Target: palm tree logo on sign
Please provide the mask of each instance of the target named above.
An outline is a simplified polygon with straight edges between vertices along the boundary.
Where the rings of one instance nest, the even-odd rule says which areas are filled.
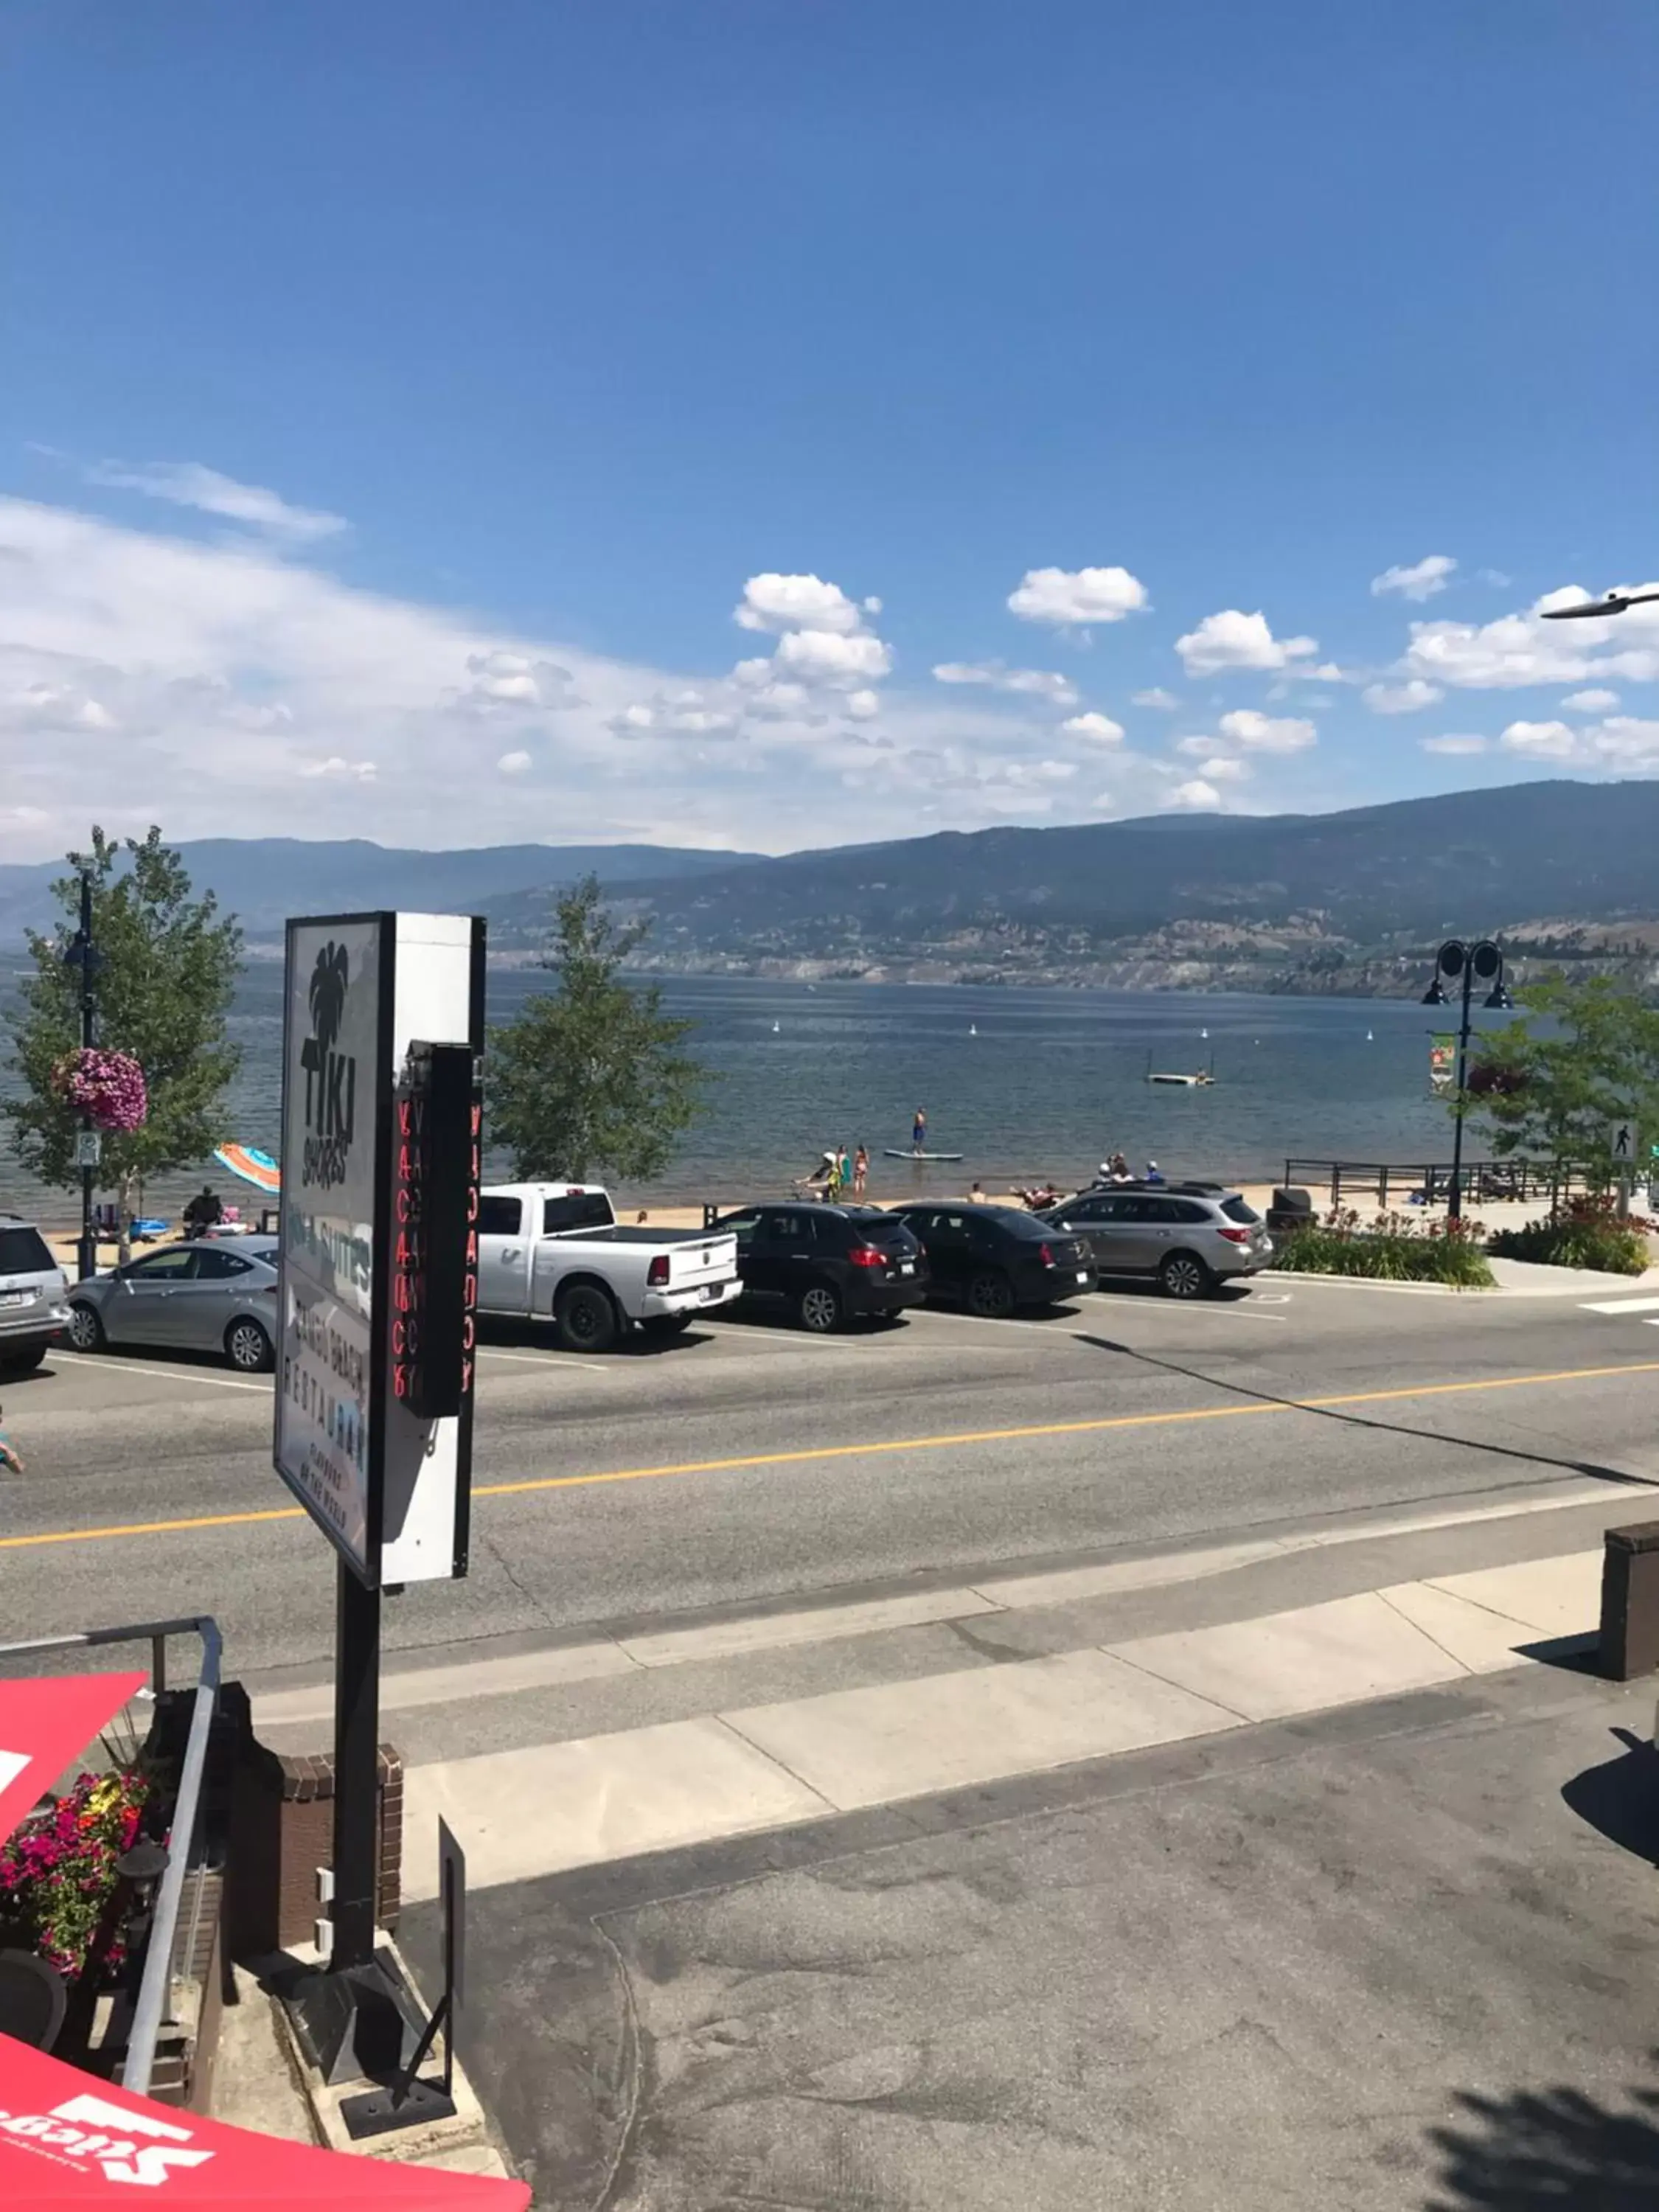
[[[349,959],[345,946],[331,940],[318,952],[307,994],[313,1033],[303,1042],[299,1060],[306,1079],[305,1129],[302,1180],[307,1186],[332,1187],[344,1180],[347,1158],[355,1132],[356,1056],[336,1048],[342,1032],[350,978]]]

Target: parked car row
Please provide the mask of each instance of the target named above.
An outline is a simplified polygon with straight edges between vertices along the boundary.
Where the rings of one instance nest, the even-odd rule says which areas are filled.
[[[1088,1293],[1103,1279],[1152,1277],[1170,1297],[1192,1299],[1269,1266],[1274,1248],[1260,1216],[1238,1193],[1208,1184],[1101,1185],[1039,1213],[987,1205],[917,1200],[890,1208],[804,1200],[761,1203],[732,1211],[701,1232],[623,1227],[599,1186],[559,1183],[491,1187],[483,1194],[479,1219],[479,1312],[547,1322],[567,1349],[603,1352],[634,1328],[667,1334],[737,1304],[786,1316],[814,1334],[859,1320],[894,1317],[928,1300],[952,1304],[981,1318],[1000,1318]],[[65,1340],[83,1353],[129,1345],[218,1352],[244,1373],[269,1370],[281,1335],[277,1239],[263,1234],[163,1246],[71,1287],[36,1228],[15,1216],[0,1216],[0,1372],[28,1370]]]

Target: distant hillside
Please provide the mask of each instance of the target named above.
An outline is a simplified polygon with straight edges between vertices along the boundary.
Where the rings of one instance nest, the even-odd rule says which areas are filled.
[[[653,960],[666,968],[744,968],[775,972],[1108,981],[1127,985],[1370,990],[1407,988],[1419,944],[1449,932],[1497,932],[1543,915],[1569,924],[1659,916],[1659,784],[1551,781],[1401,802],[1321,816],[1182,817],[1054,829],[1002,828],[757,861],[672,882],[640,881],[629,891],[656,915]],[[502,945],[536,926],[522,899],[492,902],[492,934]]]
[[[270,938],[290,915],[380,908],[477,911],[503,893],[537,892],[543,909],[550,886],[571,883],[591,870],[611,885],[732,867],[748,855],[644,845],[556,847],[534,844],[436,852],[384,848],[366,841],[313,842],[293,839],[215,839],[185,842],[178,848],[197,886],[216,890],[223,905],[238,912],[251,939]],[[65,872],[63,860],[30,865],[0,865],[0,942],[17,941],[27,927],[46,928],[56,916],[49,885]]]

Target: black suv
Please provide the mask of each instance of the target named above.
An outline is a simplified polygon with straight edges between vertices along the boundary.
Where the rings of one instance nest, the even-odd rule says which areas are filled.
[[[880,1208],[815,1202],[782,1202],[754,1206],[721,1218],[714,1227],[735,1234],[744,1299],[789,1311],[803,1328],[825,1333],[855,1317],[890,1316],[923,1300],[931,1285],[927,1261],[921,1245],[898,1216]]]
[[[893,1210],[893,1218],[904,1221],[921,1243],[932,1271],[933,1294],[963,1304],[971,1313],[986,1317],[1004,1317],[1020,1307],[1046,1306],[1095,1289],[1096,1275],[1088,1246],[1074,1237],[1057,1233],[1054,1224],[1013,1208],[968,1204],[945,1205],[916,1202]]]

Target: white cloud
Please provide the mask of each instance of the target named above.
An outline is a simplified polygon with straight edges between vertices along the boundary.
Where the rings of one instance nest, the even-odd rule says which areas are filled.
[[[378,774],[376,763],[371,760],[350,761],[340,756],[331,756],[322,759],[300,763],[299,772],[302,777],[344,780],[354,779],[359,781],[372,781]]]
[[[1224,781],[1247,780],[1252,772],[1248,763],[1234,756],[1217,755],[1200,763],[1199,775],[1212,784]]]
[[[978,664],[949,663],[936,665],[932,671],[935,680],[946,684],[982,686],[1012,694],[1045,697],[1058,705],[1076,704],[1079,695],[1073,682],[1060,672],[1024,668],[1010,668],[999,659]]]
[[[777,851],[979,827],[994,820],[1088,820],[1091,780],[1077,764],[1107,750],[1057,735],[1051,703],[930,684],[879,699],[877,717],[862,714],[872,683],[813,686],[763,657],[740,681],[611,659],[552,635],[493,626],[486,617],[349,586],[296,556],[293,546],[133,529],[88,514],[0,496],[0,555],[7,610],[0,639],[0,860],[33,860],[83,843],[92,808],[112,835],[141,834],[154,820],[171,840],[250,835],[368,838],[408,847],[609,841]],[[1167,795],[1168,770],[1123,743],[1110,750],[1115,799],[1126,811],[1150,811]],[[528,771],[501,766],[519,751],[532,757]]]
[[[1635,606],[1624,616],[1556,623],[1540,619],[1551,609],[1586,603],[1591,595],[1573,585],[1546,594],[1524,613],[1509,614],[1480,626],[1446,622],[1412,623],[1410,645],[1401,664],[1403,672],[1455,688],[1500,689],[1558,684],[1583,684],[1588,679],[1610,677],[1643,682],[1659,679],[1659,623],[1653,607]],[[1656,586],[1632,586],[1620,588],[1635,590]]]
[[[1198,779],[1181,782],[1170,795],[1170,804],[1187,808],[1214,810],[1222,805],[1221,794],[1212,782]]]
[[[836,585],[812,574],[785,574],[769,572],[750,577],[744,585],[743,599],[734,611],[734,621],[747,630],[781,633],[801,629],[849,636],[862,627],[860,610]],[[878,611],[880,602],[866,601],[867,611]]]
[[[1006,602],[1011,611],[1022,619],[1060,627],[1115,623],[1147,605],[1146,586],[1123,567],[1113,566],[1083,568],[1072,573],[1054,567],[1028,570]]]
[[[292,505],[268,488],[244,483],[198,462],[163,462],[143,464],[107,461],[88,467],[88,480],[102,487],[135,490],[155,498],[241,523],[298,544],[336,534],[349,527],[341,516]]]
[[[1461,733],[1449,733],[1444,735],[1419,739],[1420,748],[1427,753],[1447,756],[1471,756],[1485,752],[1488,747],[1488,740],[1485,736]]]
[[[1373,595],[1395,594],[1420,603],[1445,589],[1447,580],[1458,565],[1454,558],[1435,553],[1409,566],[1393,566],[1371,580],[1370,591]]]
[[[1176,696],[1161,687],[1154,687],[1132,694],[1131,702],[1139,707],[1163,711],[1177,711],[1181,703]]]
[[[1577,691],[1565,696],[1561,702],[1564,708],[1586,713],[1603,712],[1617,708],[1620,702],[1620,695],[1613,690],[1594,688]]]
[[[1227,609],[1204,617],[1195,630],[1177,639],[1176,649],[1189,676],[1207,676],[1231,670],[1279,670],[1316,653],[1317,641],[1304,636],[1277,641],[1261,611],[1247,613]]]
[[[1062,732],[1097,743],[1110,745],[1121,744],[1126,737],[1124,728],[1114,720],[1097,711],[1090,711],[1069,718],[1060,724]]]
[[[1222,714],[1218,726],[1223,737],[1247,749],[1278,754],[1287,754],[1303,750],[1317,744],[1316,725],[1305,719],[1271,717],[1254,709],[1237,709]]]
[[[1499,742],[1505,749],[1531,757],[1565,760],[1574,758],[1579,750],[1579,733],[1560,720],[1534,721],[1517,720],[1507,726],[1500,734]]]
[[[607,726],[617,737],[631,738],[643,736],[650,732],[656,727],[658,717],[653,707],[641,702],[636,702],[629,705],[609,719]]]
[[[821,629],[787,631],[780,640],[774,658],[775,666],[807,683],[835,687],[859,686],[887,675],[892,664],[890,650],[881,639],[866,634],[846,635]]]
[[[1367,706],[1377,714],[1390,715],[1414,712],[1439,702],[1445,696],[1440,687],[1417,677],[1395,687],[1376,682],[1366,687],[1361,695]]]
[[[515,776],[526,773],[532,765],[532,755],[527,751],[520,750],[507,752],[500,757],[496,764],[500,773],[508,776]]]
[[[845,702],[846,713],[854,719],[862,720],[873,719],[879,711],[881,702],[878,695],[872,690],[862,690],[849,694]]]
[[[1206,758],[1213,752],[1218,741],[1212,736],[1194,734],[1183,737],[1176,741],[1173,750],[1188,758]]]
[[[1621,715],[1610,716],[1589,735],[1598,756],[1606,759],[1644,763],[1659,754],[1659,720]]]

